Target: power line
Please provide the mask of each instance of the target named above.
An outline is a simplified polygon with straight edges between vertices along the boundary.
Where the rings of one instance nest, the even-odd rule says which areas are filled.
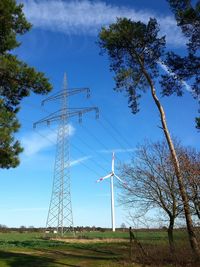
[[[91,161],[100,168],[105,171],[107,171],[107,169],[106,169],[93,159],[92,158],[88,159]],[[81,151],[80,148],[79,148],[73,144],[71,144],[71,146],[81,153],[81,154],[85,156],[84,152]]]
[[[105,131],[105,132],[109,131],[111,136],[112,136],[112,137],[116,142],[117,143],[124,149],[126,150],[128,148],[125,148],[123,144],[108,130],[109,129],[105,127],[103,123],[99,121],[99,123]]]
[[[32,103],[28,103],[24,102],[23,104],[28,105],[26,106],[30,107],[34,109],[38,109],[48,114],[51,113],[51,112],[47,110],[47,109],[42,106],[39,106]]]
[[[41,137],[45,139],[46,140],[47,140],[54,145],[56,145],[56,142],[52,140],[48,137],[40,132],[39,132],[35,127],[34,132],[37,134]],[[97,172],[94,169],[90,167],[86,164],[82,162],[80,162],[78,163],[82,165],[86,168],[97,175],[97,177],[101,177],[101,174]],[[77,147],[75,145],[71,144],[72,148],[73,147],[80,152],[83,156],[87,156],[86,154]],[[100,168],[105,170],[108,171],[100,165],[94,160],[92,160],[97,166],[98,164]],[[54,130],[49,126],[48,129],[55,134]],[[31,123],[31,125],[34,123],[26,119],[22,119],[24,120],[30,123]],[[84,143],[89,147],[90,147],[91,150],[94,151],[85,141]],[[33,128],[32,127],[28,128],[26,127],[22,127],[29,130]],[[84,140],[80,138],[82,141]],[[72,161],[75,159],[71,159]],[[91,160],[90,158],[89,160]],[[107,160],[106,161],[107,163]]]
[[[78,163],[82,165],[85,167],[90,170],[90,171],[94,173],[98,176],[100,176],[99,173],[98,173],[93,169],[92,168],[87,166],[85,163],[81,162]],[[46,139],[53,144],[56,145],[56,142],[54,142],[50,139],[43,135],[37,131],[35,132],[37,133],[42,137]],[[75,159],[72,158],[71,160],[73,161]],[[73,146],[72,143],[71,145]]]
[[[94,173],[98,176],[96,177],[101,177],[101,175],[97,172],[95,171],[97,170],[95,170],[84,163],[82,162],[80,162],[78,163],[82,165],[93,173]]]
[[[87,143],[79,136],[75,136],[75,138],[76,138],[87,147],[93,152],[95,152],[95,154],[99,155],[99,153],[95,150],[94,149],[94,148]],[[101,159],[104,159],[104,161],[108,162],[106,158],[105,157],[101,155]]]
[[[97,171],[92,168],[88,166],[84,163],[82,162],[80,162],[78,163],[82,165],[93,173],[95,173],[98,177],[102,176],[100,174],[96,172]],[[34,132],[35,132],[43,138],[47,140],[54,145],[56,145],[56,142],[51,140],[51,139],[44,135],[39,132],[40,131],[34,130]],[[71,162],[72,161],[76,159],[71,158]]]
[[[117,132],[117,134],[120,138],[121,139],[122,139],[124,143],[126,143],[127,146],[131,148],[132,146],[125,138],[120,132],[106,117],[106,116],[101,113],[101,119],[102,117],[105,122],[106,120],[106,122],[109,126],[115,133],[116,134]],[[111,133],[110,134],[111,136],[115,141],[117,143],[126,151],[127,151],[127,154],[128,152],[131,157],[132,155],[128,149],[130,148],[127,148],[116,138],[110,130],[110,129],[105,126],[100,119],[98,122],[100,124],[107,134]],[[94,104],[93,101],[89,100],[92,104]]]
[[[114,136],[109,129],[104,126],[102,122],[99,121],[99,123],[106,133],[106,134],[111,136],[115,141],[118,144],[128,153],[132,156],[130,152],[129,150],[128,152],[128,148],[127,148]],[[132,147],[132,146],[114,126],[105,116],[101,114],[101,116],[115,133],[117,133],[124,142],[125,143],[129,146],[127,147]],[[28,103],[29,106],[35,109],[39,109],[44,112],[49,114],[49,111],[42,107],[43,106],[38,106],[31,103],[31,104]],[[103,147],[107,150],[111,150],[103,144],[97,137],[90,132],[89,134]],[[89,148],[93,151],[95,150],[92,148],[82,140],[82,144],[83,143]],[[120,160],[116,155],[116,159],[120,161]],[[92,104],[94,104],[93,101],[89,100]],[[106,157],[101,157],[103,158],[107,161],[108,160],[104,158]],[[79,139],[81,139],[80,137]],[[77,136],[76,137],[77,139]]]
[[[84,156],[87,156],[82,150],[72,143],[70,145],[76,150]],[[92,162],[96,164],[95,165],[99,166],[99,168],[100,168],[107,171],[107,170],[96,161],[94,159],[91,158],[87,160],[94,161]],[[53,133],[54,131],[50,126],[49,128]]]
[[[97,142],[103,147],[104,147],[105,150],[111,150],[101,142],[90,130],[87,129],[89,128],[87,128],[82,125],[81,126],[87,133],[87,134],[92,136],[96,141]],[[114,157],[120,161],[120,159],[116,156]]]
[[[110,126],[123,140],[129,147],[130,145],[130,149],[132,146],[124,137],[116,127],[105,117],[106,116],[101,114],[101,117],[103,117],[105,121],[106,121],[109,126],[110,124]]]

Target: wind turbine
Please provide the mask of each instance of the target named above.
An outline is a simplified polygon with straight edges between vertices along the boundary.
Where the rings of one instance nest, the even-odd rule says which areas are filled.
[[[115,232],[115,216],[114,199],[114,193],[113,178],[116,177],[121,183],[126,184],[125,182],[124,182],[115,174],[114,169],[114,164],[115,156],[113,151],[112,156],[112,160],[111,173],[110,173],[107,175],[97,180],[96,182],[100,182],[106,179],[110,178],[110,182],[111,196],[111,215],[112,227],[112,231]]]

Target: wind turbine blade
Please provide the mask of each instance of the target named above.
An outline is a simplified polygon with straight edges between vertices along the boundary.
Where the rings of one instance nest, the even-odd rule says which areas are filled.
[[[114,174],[114,160],[115,156],[114,155],[114,151],[112,154],[112,171]]]
[[[125,182],[121,179],[115,174],[113,175],[123,184],[127,186],[127,183]]]
[[[100,182],[106,179],[111,177],[113,175],[111,174],[108,175],[103,177],[97,180],[96,182]]]

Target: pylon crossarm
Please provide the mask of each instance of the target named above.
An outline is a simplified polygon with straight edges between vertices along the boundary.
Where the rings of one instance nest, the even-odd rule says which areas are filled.
[[[47,125],[51,123],[50,122],[58,120],[61,118],[60,109],[59,111],[52,113],[48,116],[38,121],[33,124],[33,128],[37,128],[35,127],[39,124],[46,123]]]
[[[43,106],[45,102],[57,100],[62,98],[63,97],[63,93],[61,92],[59,93],[58,93],[47,98],[42,101],[41,104]]]
[[[87,95],[86,95],[88,99],[90,96],[90,89],[86,87],[87,88],[73,88],[68,90],[68,96],[74,95],[82,92],[86,92]]]
[[[63,98],[63,96],[67,96],[66,97],[74,95],[82,92],[86,92],[87,94],[87,98],[91,97],[90,96],[90,89],[88,88],[75,88],[71,89],[65,90],[64,91],[62,90],[55,94],[43,100],[41,104],[44,105],[45,102],[51,101],[58,100]]]
[[[82,120],[82,115],[91,111],[95,111],[96,113],[96,118],[99,118],[99,109],[96,107],[90,107],[92,108],[87,108],[75,109],[75,111],[71,111],[67,113],[68,115],[68,117],[72,117],[78,115],[79,117],[79,122],[83,121]]]
[[[82,115],[86,113],[94,110],[96,113],[96,117],[97,119],[99,115],[99,111],[97,107],[92,107],[90,108],[80,108],[82,109],[76,108],[66,109],[66,108],[59,110],[56,112],[52,113],[48,116],[38,121],[33,124],[33,128],[37,128],[35,127],[39,124],[45,123],[48,125],[52,122],[58,121],[61,119],[67,119],[76,116],[80,117],[79,118],[79,122],[83,121],[82,120]]]

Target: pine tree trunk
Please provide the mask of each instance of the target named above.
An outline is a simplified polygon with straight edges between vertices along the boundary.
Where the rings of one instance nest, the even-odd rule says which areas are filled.
[[[184,208],[184,210],[189,238],[191,247],[193,252],[194,252],[195,256],[199,261],[200,257],[200,251],[196,236],[194,231],[190,208],[189,206],[189,202],[182,176],[179,163],[175,149],[167,126],[165,114],[164,110],[156,94],[156,91],[150,77],[149,76],[147,72],[143,69],[143,72],[146,78],[150,85],[151,91],[152,96],[157,107],[159,111],[161,119],[162,127],[168,144],[172,158],[173,163],[178,183],[179,189],[181,196]]]

